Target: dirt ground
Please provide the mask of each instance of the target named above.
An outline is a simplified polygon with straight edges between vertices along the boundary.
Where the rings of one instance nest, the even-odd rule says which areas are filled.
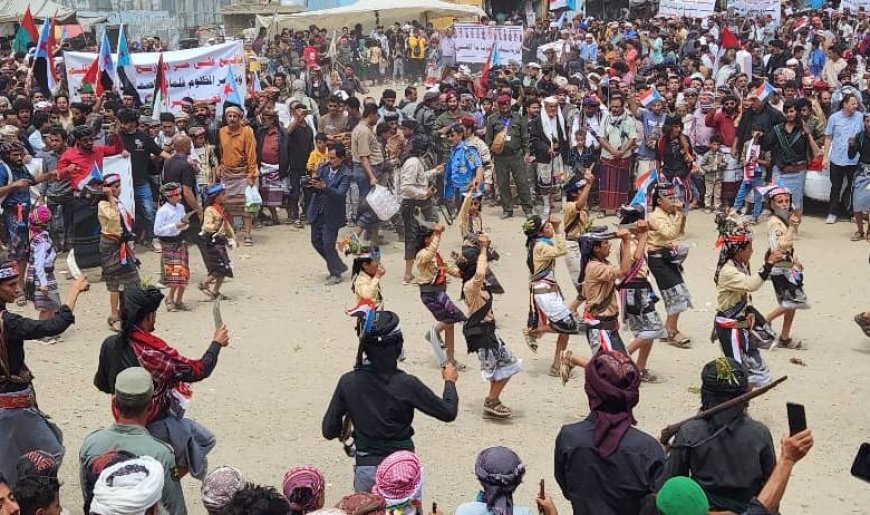
[[[344,456],[339,443],[321,438],[320,421],[338,377],[353,365],[356,343],[352,321],[342,311],[352,300],[349,282],[326,288],[326,267],[309,244],[309,231],[280,226],[255,232],[256,246],[232,252],[237,277],[225,286],[224,319],[231,330],[232,344],[222,353],[214,376],[194,386],[195,395],[189,415],[213,430],[219,443],[210,456],[210,465],[233,464],[257,482],[279,486],[286,467],[307,464],[319,466],[328,479],[327,504],[352,490],[352,460]],[[776,441],[787,431],[785,401],[803,402],[816,443],[810,455],[795,469],[782,510],[786,513],[867,514],[870,488],[849,475],[849,466],[861,442],[870,438],[870,410],[861,407],[867,398],[870,344],[850,318],[870,306],[867,244],[847,241],[853,227],[843,222],[827,227],[820,218],[807,218],[796,250],[806,266],[806,287],[813,309],[798,314],[794,334],[811,345],[807,351],[778,350],[764,354],[775,376],[788,375],[789,381],[751,405],[751,415],[769,426]],[[476,357],[460,355],[469,368],[459,379],[460,413],[455,423],[444,424],[420,415],[415,422],[415,441],[425,467],[425,507],[435,500],[445,512],[474,497],[477,490],[472,468],[478,451],[493,444],[514,448],[527,465],[526,481],[517,492],[517,504],[531,503],[541,477],[566,514],[569,509],[552,476],[553,441],[562,425],[583,418],[589,412],[581,376],[563,387],[547,374],[555,337],[544,339],[536,356],[523,344],[521,334],[527,311],[527,277],[520,217],[500,222],[495,209],[487,208],[484,222],[502,258],[493,268],[508,292],[496,299],[495,309],[502,335],[524,364],[524,371],[510,382],[502,397],[516,415],[508,422],[482,420],[481,409],[486,386],[478,374]],[[109,300],[103,284],[97,283],[81,298],[77,324],[65,334],[63,343],[49,347],[28,343],[27,360],[35,376],[40,405],[64,431],[68,454],[61,471],[63,505],[74,514],[80,512],[77,452],[85,435],[111,423],[109,399],[91,385],[101,343],[109,333],[105,323]],[[715,230],[711,216],[697,212],[691,214],[686,235],[693,248],[686,264],[687,280],[696,307],[681,318],[681,330],[695,339],[695,347],[686,351],[657,343],[649,365],[665,382],[642,387],[641,403],[635,410],[639,428],[656,435],[665,425],[691,415],[699,406],[699,396],[689,389],[698,386],[701,365],[720,354],[719,346],[709,342],[715,294],[712,279],[717,252],[713,247]],[[424,334],[433,321],[419,300],[416,287],[402,285],[402,247],[391,234],[382,254],[387,273],[383,287],[387,308],[401,315],[408,360],[401,366],[440,393],[443,384]],[[159,313],[156,332],[189,356],[199,356],[206,348],[212,332],[211,306],[195,288],[188,295],[192,313]],[[191,513],[203,513],[196,481],[186,477],[183,485]],[[763,312],[774,307],[773,288],[767,283],[754,299]],[[157,279],[158,255],[143,252],[143,276]],[[458,229],[451,228],[441,250],[445,256],[458,245]],[[197,250],[191,250],[194,281],[202,277],[204,269]],[[590,354],[584,337],[573,337],[570,344],[579,354]],[[558,277],[566,291],[570,286],[564,265],[559,265]],[[757,228],[759,247],[766,241],[763,224]],[[448,290],[458,301],[458,284],[453,282]],[[791,364],[791,357],[800,357],[807,366]]]

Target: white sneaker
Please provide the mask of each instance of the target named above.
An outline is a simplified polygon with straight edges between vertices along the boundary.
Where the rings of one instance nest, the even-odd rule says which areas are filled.
[[[837,216],[833,214],[829,214],[826,219],[826,224],[835,224],[837,221]]]

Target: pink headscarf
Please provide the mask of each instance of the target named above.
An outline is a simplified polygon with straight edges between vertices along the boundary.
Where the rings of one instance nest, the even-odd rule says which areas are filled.
[[[292,512],[309,513],[320,509],[324,506],[325,484],[325,479],[322,473],[315,467],[300,466],[291,468],[285,473],[282,484],[282,493],[287,498]]]
[[[375,484],[371,493],[382,495],[387,501],[388,507],[395,507],[412,502],[414,497],[418,495],[423,481],[423,473],[422,466],[417,455],[407,450],[392,453],[378,466],[375,477]]]

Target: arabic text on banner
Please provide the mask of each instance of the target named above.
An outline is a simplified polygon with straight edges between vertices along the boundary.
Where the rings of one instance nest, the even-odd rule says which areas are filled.
[[[244,80],[245,74],[243,44],[239,40],[214,46],[183,50],[164,52],[163,55],[166,74],[173,111],[180,111],[180,100],[187,95],[195,100],[220,99],[225,99],[224,89],[228,66],[232,65],[237,81]],[[154,53],[131,53],[132,65],[126,68],[127,75],[136,88],[141,101],[145,104],[150,103],[157,71],[157,64],[160,54]],[[64,58],[72,100],[77,102],[80,98],[79,89],[86,71],[96,57],[94,53],[64,52]],[[245,91],[240,81],[239,90]]]
[[[705,18],[712,15],[715,8],[716,0],[661,0],[659,7],[659,16],[674,17]]]
[[[728,5],[730,9],[733,9],[734,14],[740,16],[754,16],[766,14],[770,14],[775,22],[779,23],[781,19],[781,0],[730,0]],[[870,0],[863,0],[869,2]]]
[[[460,63],[485,63],[495,43],[500,64],[504,64],[511,59],[522,63],[522,48],[523,28],[519,26],[496,26],[492,27],[471,23],[454,23],[455,33],[456,61]]]

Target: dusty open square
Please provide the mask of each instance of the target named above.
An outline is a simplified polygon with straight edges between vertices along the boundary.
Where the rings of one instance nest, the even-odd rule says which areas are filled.
[[[310,247],[308,231],[279,226],[255,232],[256,246],[232,252],[237,276],[223,290],[233,299],[222,304],[232,340],[211,378],[194,386],[195,394],[190,414],[215,432],[218,440],[209,465],[233,464],[255,481],[278,486],[286,467],[308,463],[322,468],[328,480],[327,505],[352,490],[352,462],[337,443],[323,440],[320,433],[321,418],[338,377],[353,365],[356,345],[352,321],[342,310],[352,299],[349,282],[325,288],[326,267]],[[806,266],[806,288],[813,308],[796,316],[795,336],[810,343],[810,351],[779,350],[765,354],[775,376],[789,375],[786,383],[751,405],[752,415],[770,426],[776,440],[787,431],[785,401],[804,402],[816,444],[809,457],[796,468],[781,511],[792,514],[866,514],[870,503],[870,486],[849,476],[850,464],[861,442],[870,440],[870,410],[867,406],[870,366],[870,342],[850,320],[856,312],[870,308],[870,270],[867,243],[848,242],[854,227],[844,222],[826,227],[820,218],[807,217],[796,252]],[[584,417],[588,410],[581,376],[564,387],[547,375],[555,337],[546,338],[536,356],[523,344],[521,333],[527,314],[527,277],[520,217],[500,222],[495,209],[487,208],[484,221],[502,258],[493,268],[508,292],[496,299],[495,309],[504,339],[523,360],[525,370],[510,382],[502,399],[515,410],[515,418],[504,424],[481,419],[485,386],[476,370],[476,356],[465,356],[461,335],[457,345],[469,369],[459,377],[460,412],[455,424],[442,424],[418,415],[415,441],[425,467],[425,507],[434,501],[446,512],[476,495],[473,464],[478,451],[489,445],[506,445],[516,450],[527,465],[526,481],[517,494],[517,503],[531,503],[541,477],[565,514],[569,509],[552,478],[552,444],[561,425]],[[80,444],[87,433],[111,423],[109,399],[92,385],[100,344],[109,333],[105,322],[109,300],[103,283],[95,283],[81,300],[76,325],[67,332],[62,343],[49,347],[28,343],[27,351],[41,406],[63,430],[68,453],[61,472],[63,506],[72,513],[81,513],[77,457]],[[667,424],[693,414],[700,400],[689,388],[699,386],[700,366],[720,353],[718,344],[709,343],[715,293],[712,278],[717,252],[713,247],[715,228],[710,214],[691,213],[686,237],[693,247],[685,267],[696,308],[681,318],[682,331],[695,339],[695,347],[686,351],[657,343],[649,365],[666,381],[642,387],[641,402],[635,412],[639,428],[655,435]],[[387,271],[383,288],[387,308],[401,315],[408,359],[401,367],[418,376],[440,394],[442,382],[423,334],[433,321],[418,298],[417,287],[401,285],[402,251],[393,234],[382,250]],[[211,306],[194,286],[186,297],[194,312],[159,313],[156,332],[189,356],[201,356],[212,333]],[[203,513],[197,481],[185,477],[184,488],[191,513]],[[767,283],[754,299],[763,313],[774,307],[773,287]],[[143,252],[143,277],[157,278],[158,255]],[[458,244],[458,230],[451,227],[441,250],[446,257]],[[198,251],[191,249],[193,282],[205,273]],[[757,226],[756,264],[767,244],[764,224]],[[584,337],[573,337],[570,346],[582,355],[590,354]],[[570,285],[564,264],[556,272],[565,292]],[[458,302],[458,285],[454,280],[448,291]],[[805,368],[788,362],[793,356],[805,361]]]

